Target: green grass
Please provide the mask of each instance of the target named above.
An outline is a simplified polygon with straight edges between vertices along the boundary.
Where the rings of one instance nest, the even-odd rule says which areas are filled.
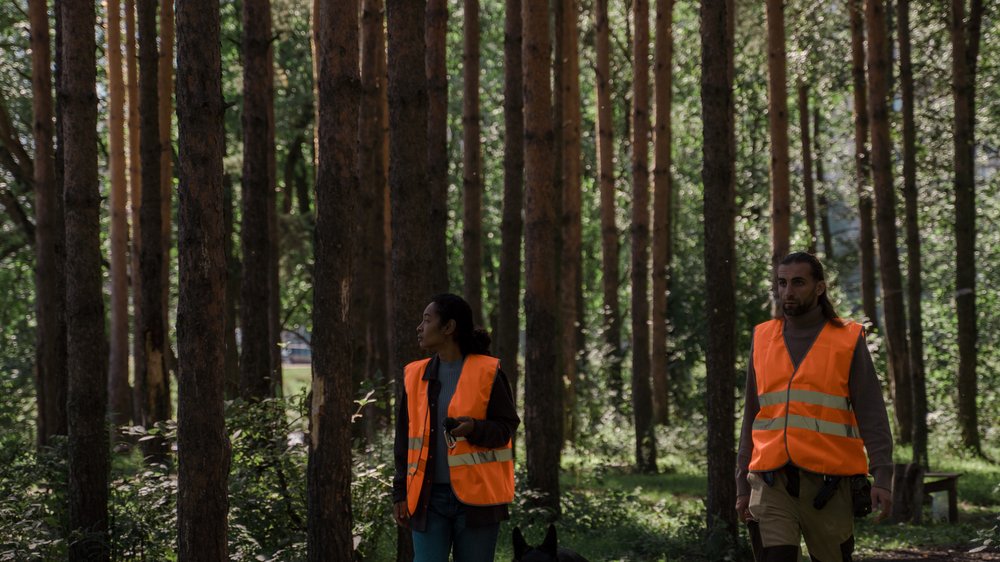
[[[311,383],[312,372],[310,364],[282,364],[282,373],[283,389],[286,396],[293,396],[300,393],[303,389],[307,389]]]
[[[563,516],[558,524],[560,544],[574,548],[593,561],[628,561],[716,560],[725,554],[711,549],[712,542],[704,538],[704,499],[707,493],[707,480],[701,463],[660,463],[663,473],[655,475],[635,474],[619,460],[567,454],[564,458],[562,479]],[[964,473],[959,482],[959,523],[931,522],[928,507],[922,525],[883,523],[874,524],[871,517],[858,521],[856,531],[858,557],[863,559],[887,550],[952,548],[958,551],[967,551],[978,544],[973,542],[980,534],[1000,523],[1000,465],[985,459],[940,452],[931,458],[934,470]],[[516,524],[523,528],[530,543],[541,542],[546,524],[532,519],[524,510],[515,509],[513,519],[502,527],[497,560],[511,560],[510,533]],[[735,554],[734,559],[751,559],[745,529],[740,528],[740,551]],[[910,453],[902,447],[900,460]],[[987,453],[995,459],[995,450]]]

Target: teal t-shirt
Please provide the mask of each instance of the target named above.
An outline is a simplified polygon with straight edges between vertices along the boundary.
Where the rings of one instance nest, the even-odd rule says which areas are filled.
[[[438,400],[436,426],[439,437],[436,441],[434,472],[434,483],[450,483],[450,478],[447,454],[447,444],[444,435],[444,421],[448,414],[448,407],[457,387],[464,359],[452,362],[439,361],[438,377],[440,384],[440,392]]]

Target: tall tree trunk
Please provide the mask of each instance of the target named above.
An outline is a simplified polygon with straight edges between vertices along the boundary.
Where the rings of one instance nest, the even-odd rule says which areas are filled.
[[[233,237],[234,231],[234,190],[232,176],[228,173],[223,176],[222,184],[224,196],[223,205],[223,218],[225,230],[224,245],[228,275],[226,283],[225,336],[225,377],[224,384],[226,401],[239,397],[239,349],[237,343],[236,336],[239,302],[241,271],[241,265],[239,259],[235,254]]]
[[[139,45],[140,131],[141,182],[142,186],[140,269],[142,293],[139,320],[144,360],[139,364],[136,379],[136,389],[141,400],[142,422],[147,428],[169,418],[171,411],[168,373],[166,367],[163,296],[161,288],[163,263],[160,196],[161,192],[158,87],[158,67],[156,17],[156,1],[140,1],[137,6],[138,40]],[[145,453],[161,460],[166,451],[163,439],[146,440]]]
[[[504,188],[501,230],[501,246],[498,319],[496,333],[496,351],[510,382],[516,401],[518,380],[518,357],[520,322],[521,252],[523,231],[524,147],[524,121],[523,92],[521,0],[505,0],[504,81]]]
[[[768,114],[770,141],[771,219],[771,249],[772,283],[773,288],[778,263],[790,251],[790,203],[788,119],[784,4],[786,0],[766,0],[768,36]],[[783,315],[772,295],[772,316],[777,317]]]
[[[952,73],[952,85],[955,109],[954,134],[956,266],[956,296],[958,323],[959,360],[958,373],[958,416],[964,446],[978,453],[980,449],[976,400],[977,396],[976,351],[977,335],[975,282],[976,272],[975,249],[975,134],[975,82],[984,4],[982,0],[972,0],[967,23],[965,17],[965,0],[951,0]]]
[[[354,1],[348,4],[321,1],[317,15],[319,74],[319,107],[318,134],[320,138],[316,188],[315,282],[313,312],[313,347],[316,365],[313,372],[308,475],[308,554],[310,560],[351,560],[353,556],[351,490],[352,341],[350,335],[356,314],[350,310],[352,276],[356,228],[350,218],[357,216],[353,196],[358,190],[358,130],[360,97],[358,3]]]
[[[438,218],[428,216],[446,205],[440,198],[446,195],[437,190],[428,176],[428,76],[425,65],[425,12],[420,3],[407,0],[386,0],[388,51],[387,58],[388,82],[389,150],[392,166],[388,167],[391,210],[391,283],[390,370],[395,376],[398,405],[399,391],[403,386],[403,369],[406,363],[424,356],[415,339],[413,327],[433,293],[446,287],[440,280],[444,278],[444,255],[438,245]],[[397,560],[409,560],[412,556],[412,544],[409,532],[403,529],[397,534]]]
[[[167,356],[166,367],[168,371],[176,368],[176,359],[172,352],[169,337],[170,313],[170,283],[172,231],[173,153],[172,130],[174,51],[174,9],[172,1],[162,1],[160,8],[160,49],[158,63],[158,114],[160,145],[160,187],[162,262],[161,272],[162,314],[164,325],[164,349]]]
[[[243,252],[243,273],[240,299],[242,303],[261,303],[240,308],[241,348],[240,364],[241,372],[240,388],[241,396],[246,399],[260,399],[271,395],[272,386],[270,302],[270,224],[269,209],[271,202],[269,158],[274,149],[271,139],[271,122],[269,118],[269,108],[272,98],[272,71],[270,63],[271,37],[270,0],[243,0],[243,16],[244,102],[242,117],[244,144],[242,180],[243,184],[241,237]]]
[[[654,190],[652,335],[652,369],[654,417],[657,423],[665,424],[669,423],[669,381],[667,348],[668,328],[667,305],[671,255],[672,178],[671,169],[672,132],[671,128],[673,39],[672,28],[674,0],[657,0],[656,20],[655,85]]]
[[[299,214],[304,215],[308,215],[311,211],[309,184],[306,178],[305,172],[300,171],[296,176],[295,188],[297,201],[297,206]],[[308,161],[303,154],[303,166],[306,167]]]
[[[858,197],[860,229],[859,236],[859,244],[861,251],[861,286],[863,311],[873,330],[878,330],[877,291],[875,268],[875,237],[872,214],[873,210],[871,190],[870,185],[871,159],[868,147],[869,134],[868,97],[865,73],[865,36],[862,0],[847,0],[852,38],[851,47],[855,136],[856,187]]]
[[[808,233],[808,241],[807,248],[809,253],[815,254],[817,238],[815,200],[813,178],[813,164],[810,137],[809,90],[808,86],[804,81],[800,81],[797,88],[797,92],[803,164],[802,178],[805,203],[805,210]]]
[[[281,309],[280,262],[280,225],[278,220],[276,170],[274,95],[274,77],[273,44],[275,39],[270,30],[270,18],[268,18],[269,46],[266,65],[268,70],[267,111],[268,134],[266,140],[268,149],[267,158],[267,212],[268,258],[267,278],[268,282],[268,341],[270,376],[270,395],[280,397],[284,395],[280,344],[282,327]]]
[[[650,387],[649,270],[649,230],[650,212],[648,151],[649,141],[649,6],[647,0],[636,0],[633,4],[635,27],[633,50],[634,81],[633,86],[633,119],[632,160],[633,188],[631,269],[632,273],[632,295],[631,299],[633,343],[632,401],[634,410],[636,467],[642,473],[656,472],[656,452]]]
[[[290,215],[294,206],[295,185],[298,174],[298,165],[303,156],[302,147],[304,140],[304,134],[300,132],[295,135],[290,144],[283,165],[283,195],[281,201],[281,212],[286,215]]]
[[[595,0],[595,23],[597,102],[597,147],[600,184],[602,251],[602,281],[604,310],[606,352],[605,357],[608,367],[612,403],[617,404],[622,394],[622,379],[621,368],[623,353],[621,342],[621,317],[618,294],[619,272],[619,236],[616,221],[615,200],[616,196],[614,158],[615,150],[613,141],[614,127],[610,83],[610,49],[608,11],[608,0]]]
[[[128,226],[126,210],[128,191],[126,173],[124,125],[125,111],[125,87],[122,72],[121,35],[121,2],[117,0],[107,0],[107,39],[109,94],[109,161],[111,188],[110,260],[111,264],[111,304],[109,374],[108,386],[110,419],[117,426],[129,424],[132,411],[128,364],[129,353],[128,283]]]
[[[929,470],[927,443],[928,436],[926,383],[924,373],[922,322],[921,305],[922,297],[920,231],[919,233],[916,173],[916,133],[914,115],[913,73],[911,59],[909,12],[909,0],[897,0],[897,11],[900,66],[900,78],[903,120],[902,127],[903,147],[903,192],[905,204],[906,241],[907,249],[907,293],[909,336],[909,356],[912,380],[913,402],[913,461]]]
[[[556,194],[553,184],[553,136],[550,50],[550,39],[546,4],[539,2],[523,2],[522,7],[522,64],[524,84],[525,182],[525,308],[526,330],[525,365],[525,421],[528,487],[539,492],[536,503],[558,514],[560,495],[558,478],[562,438],[562,382],[557,370],[557,356],[551,344],[556,339],[557,284],[555,268],[555,249],[552,243],[558,229],[556,218]]]
[[[63,129],[65,144],[65,189],[67,368],[68,375],[67,412],[69,436],[69,531],[82,535],[69,546],[69,561],[108,560],[108,435],[104,425],[107,403],[107,352],[104,329],[105,323],[101,279],[100,222],[100,198],[97,159],[97,121],[95,15],[94,1],[62,2],[63,70],[59,98],[64,104]]]
[[[391,281],[391,209],[389,197],[388,172],[389,144],[387,66],[385,0],[378,0],[379,10],[379,21],[376,37],[376,83],[378,88],[377,109],[377,131],[379,135],[377,150],[381,159],[378,165],[379,177],[375,179],[380,186],[379,192],[382,196],[381,212],[376,212],[373,224],[375,245],[372,251],[374,292],[377,297],[387,296]],[[382,379],[387,386],[393,380],[390,368],[390,329],[389,324],[392,314],[390,298],[378,298],[371,312],[378,317],[372,327],[377,355],[375,361],[376,368],[382,373]],[[384,399],[385,403],[384,424],[391,428],[391,392],[387,392]]]
[[[563,145],[562,160],[563,182],[561,220],[563,244],[562,248],[560,280],[560,314],[562,328],[560,332],[560,350],[561,372],[566,384],[564,411],[564,441],[574,439],[577,433],[576,420],[577,390],[580,348],[578,344],[582,330],[580,305],[582,294],[582,232],[581,211],[582,203],[581,180],[581,114],[579,54],[578,5],[576,0],[561,0],[563,16],[559,31],[562,35],[563,56],[561,61],[563,77],[561,93],[563,113],[562,132]]]
[[[884,0],[868,0],[866,5],[868,82],[869,91],[868,104],[872,141],[872,168],[875,192],[876,218],[886,337],[893,392],[895,417],[898,425],[898,438],[901,443],[910,443],[912,435],[912,395],[906,335],[906,322],[896,236],[896,199],[892,179],[892,151],[889,127],[887,100],[888,96],[887,81],[889,46],[887,42],[886,13]]]
[[[448,154],[447,150],[448,80],[446,60],[448,13],[448,0],[427,0],[426,5],[426,55],[426,86],[428,107],[427,116],[427,162],[426,167],[427,179],[431,187],[431,197],[425,203],[428,207],[425,219],[431,235],[429,274],[435,291],[447,291],[449,283],[447,273],[447,214]],[[433,295],[421,296],[427,300]]]
[[[479,82],[479,35],[479,0],[464,0],[463,67],[463,212],[463,272],[465,297],[471,306],[475,323],[483,324],[482,283],[482,206],[483,188],[480,137]]]
[[[39,447],[48,445],[53,435],[65,435],[67,431],[66,395],[67,389],[66,324],[66,281],[65,270],[66,250],[63,195],[57,180],[53,150],[53,107],[48,9],[46,0],[31,0],[29,4],[32,62],[34,165],[36,273],[36,312],[37,316],[36,349],[37,429],[36,443]]]
[[[177,332],[178,336],[178,494],[177,505],[179,561],[227,560],[227,480],[232,452],[225,429],[223,409],[227,345],[225,313],[227,274],[223,168],[224,144],[220,41],[220,12],[218,0],[177,0],[177,97],[179,165],[179,210],[178,239],[179,271]]]
[[[702,0],[701,11],[703,147],[704,158],[702,175],[705,188],[704,203],[706,290],[706,393],[708,429],[707,446],[709,491],[707,500],[708,532],[729,533],[735,543],[736,521],[734,508],[736,493],[732,470],[734,463],[734,399],[732,383],[735,378],[735,293],[736,281],[735,222],[735,167],[736,157],[733,84],[734,74],[734,1]]]
[[[382,0],[365,0],[363,4],[361,66],[362,95],[360,124],[360,186],[364,199],[366,221],[361,221],[362,233],[366,242],[357,246],[365,249],[357,266],[366,269],[366,287],[354,285],[354,291],[365,292],[368,313],[364,315],[365,336],[361,356],[355,357],[356,363],[360,363],[373,388],[384,388],[388,385],[387,330],[387,313],[384,295],[386,288],[385,280],[386,266],[385,252],[375,250],[384,249],[385,194],[387,189],[383,159],[384,145],[384,116],[381,111],[381,99],[385,94],[381,73],[384,69],[384,17]],[[367,411],[365,418],[366,434],[371,442],[379,431],[389,426],[390,396],[378,394],[375,398],[375,407]]]
[[[833,240],[829,205],[826,196],[826,190],[824,186],[825,178],[823,166],[820,132],[821,117],[819,107],[819,99],[813,108],[813,142],[815,153],[816,185],[818,196],[818,209],[820,221],[820,229],[822,237],[825,258],[830,261],[835,258],[833,246]]]
[[[141,176],[139,100],[138,61],[136,41],[136,25],[135,0],[124,0],[125,14],[125,48],[126,84],[128,104],[126,117],[127,123],[129,194],[131,238],[130,251],[130,279],[132,299],[132,312],[134,327],[132,339],[132,371],[133,375],[132,414],[133,422],[139,424],[143,423],[143,402],[139,393],[138,375],[140,371],[140,366],[144,361],[143,341],[140,322],[142,303],[141,275],[140,271],[142,183]]]
[[[553,149],[551,162],[553,166],[553,183],[555,194],[555,211],[556,229],[552,243],[555,249],[555,269],[557,282],[556,289],[557,306],[561,306],[562,298],[563,252],[564,234],[562,226],[563,214],[564,157],[565,147],[563,133],[565,114],[563,93],[565,81],[565,37],[562,31],[565,20],[565,3],[561,0],[549,0],[552,79],[552,103]],[[552,344],[556,353],[556,369],[562,370],[562,343],[563,323],[561,319],[561,310],[556,310],[556,338]]]

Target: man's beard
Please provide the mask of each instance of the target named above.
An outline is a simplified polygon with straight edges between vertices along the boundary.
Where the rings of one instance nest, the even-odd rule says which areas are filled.
[[[786,316],[800,316],[810,311],[816,305],[815,301],[809,304],[800,302],[790,307],[786,306],[784,302],[782,305],[782,310]]]

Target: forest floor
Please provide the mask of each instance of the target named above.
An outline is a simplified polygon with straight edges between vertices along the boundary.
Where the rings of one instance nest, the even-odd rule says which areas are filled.
[[[898,562],[909,561],[938,562],[945,562],[956,561],[960,562],[973,561],[1000,561],[1000,552],[988,552],[970,553],[961,548],[941,548],[913,549],[900,549],[881,552],[875,555],[862,557],[858,561],[894,561]]]
[[[703,456],[696,456],[686,448],[699,441],[686,434],[696,428],[674,428],[669,435],[661,435],[660,475],[635,475],[627,464],[606,459],[602,462],[589,455],[570,450],[563,457],[563,516],[558,524],[561,544],[576,549],[592,561],[651,561],[740,559],[752,560],[745,530],[741,530],[739,552],[728,554],[713,551],[712,540],[704,538],[704,504],[707,486]],[[886,561],[1000,561],[1000,496],[1000,464],[941,451],[932,458],[936,469],[963,473],[959,488],[959,522],[931,521],[931,508],[927,505],[923,525],[873,523],[870,517],[856,525],[857,544],[855,560]],[[515,509],[514,519],[502,533],[497,560],[510,560],[504,540],[514,525],[529,521],[527,536],[539,540],[545,532],[540,525],[530,523],[530,515]],[[896,450],[898,461],[907,458],[910,453],[904,446]],[[972,553],[988,538],[993,540],[984,551]],[[803,544],[804,560],[809,557]]]

